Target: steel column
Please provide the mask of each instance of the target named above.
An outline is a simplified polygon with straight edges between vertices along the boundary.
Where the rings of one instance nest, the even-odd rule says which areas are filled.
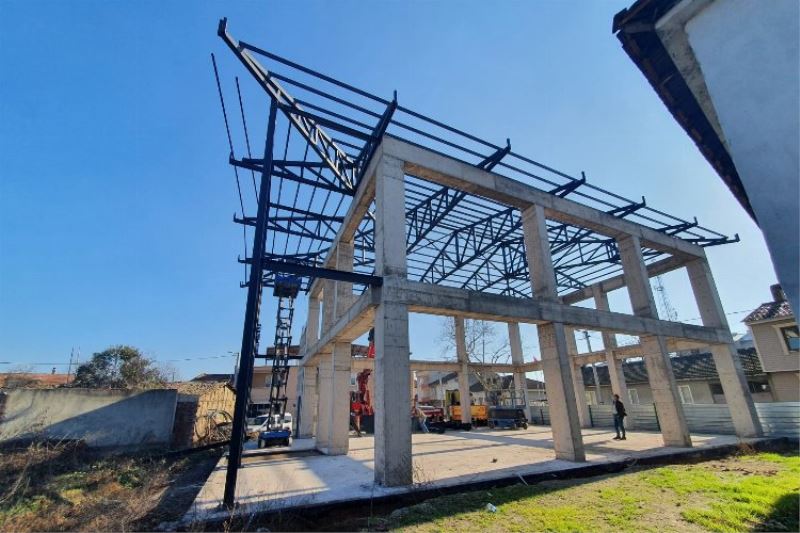
[[[246,410],[248,403],[255,355],[257,350],[257,339],[260,307],[263,287],[262,266],[265,248],[272,165],[274,133],[275,129],[277,105],[273,98],[270,108],[264,155],[265,164],[262,171],[258,201],[257,219],[253,244],[253,255],[250,272],[239,367],[236,382],[236,394],[233,423],[229,453],[223,502],[226,507],[232,508],[235,501],[235,493],[238,470],[241,464],[242,446],[244,438]]]

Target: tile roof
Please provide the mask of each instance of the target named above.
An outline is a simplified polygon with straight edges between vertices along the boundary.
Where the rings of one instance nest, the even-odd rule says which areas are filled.
[[[676,381],[695,380],[715,380],[719,378],[711,353],[706,353],[696,354],[672,357],[671,362]],[[648,383],[648,377],[644,361],[643,360],[623,364],[623,370],[627,384]],[[745,375],[750,376],[764,374],[754,348],[739,351],[739,356]],[[596,368],[600,385],[610,385],[610,379],[607,365],[596,366]],[[588,386],[592,386],[594,382],[592,367],[587,365],[582,368],[584,383]]]
[[[764,303],[744,318],[743,322],[748,324],[759,321],[780,318],[790,318],[794,317],[788,301],[777,301]]]

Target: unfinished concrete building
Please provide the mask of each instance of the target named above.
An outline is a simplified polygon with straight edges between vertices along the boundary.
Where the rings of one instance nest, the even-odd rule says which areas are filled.
[[[248,374],[258,353],[259,310],[263,289],[285,274],[300,277],[308,297],[307,319],[301,344],[298,400],[301,437],[314,436],[316,449],[328,455],[348,454],[350,418],[351,344],[374,326],[374,477],[381,486],[400,486],[412,483],[411,370],[457,371],[462,392],[468,387],[468,374],[475,364],[467,359],[463,339],[464,319],[483,319],[508,324],[512,363],[491,365],[489,371],[512,373],[522,389],[526,372],[543,371],[550,411],[555,458],[579,462],[585,459],[581,428],[589,423],[579,366],[600,360],[608,365],[614,392],[628,398],[620,361],[632,357],[644,357],[665,446],[691,447],[692,443],[669,360],[671,351],[703,347],[711,349],[738,436],[755,438],[762,431],[738,360],[704,248],[732,241],[724,235],[625,198],[513,152],[509,142],[499,147],[398,105],[397,99],[380,98],[231,37],[222,21],[220,35],[271,101],[264,157],[245,157],[237,157],[231,143],[231,163],[243,173],[252,171],[257,215],[236,220],[256,229],[251,253],[242,261],[249,265],[248,301],[237,390],[249,390]],[[457,362],[411,360],[409,351],[409,312],[452,317],[456,325]],[[686,269],[703,325],[667,321],[659,318],[649,278],[679,269]],[[601,331],[604,350],[578,355],[573,329]],[[536,324],[541,354],[538,362],[523,354],[519,324]],[[232,504],[241,451],[235,422],[225,501]],[[626,287],[633,314],[610,311],[607,293]],[[638,343],[620,348],[616,344],[615,334],[638,336]],[[246,401],[239,395],[235,419],[242,419]]]

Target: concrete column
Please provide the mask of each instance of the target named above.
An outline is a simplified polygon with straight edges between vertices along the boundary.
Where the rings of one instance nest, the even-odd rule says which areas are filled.
[[[657,412],[665,446],[691,447],[692,443],[673,372],[669,355],[664,337],[656,336],[640,336],[640,344],[648,374],[649,382]],[[617,240],[626,283],[632,307],[636,316],[659,318],[642,254],[639,237],[629,235]]]
[[[375,201],[375,254],[376,274],[383,277],[380,301],[375,311],[375,343],[376,347],[375,370],[375,482],[385,486],[407,485],[413,483],[413,467],[411,451],[411,427],[409,387],[410,369],[408,322],[407,305],[391,300],[393,281],[406,278],[405,188],[402,160],[383,155],[377,166]]]
[[[512,363],[515,367],[514,374],[514,386],[517,391],[522,391],[518,399],[522,401],[529,419],[530,419],[528,395],[527,390],[527,382],[525,372],[520,369],[520,366],[524,364],[524,357],[522,349],[521,337],[519,323],[515,322],[509,322],[508,327],[509,339]]]
[[[320,302],[319,298],[314,296],[309,296],[307,317],[305,333],[305,338],[306,346],[314,346],[319,339],[319,324]]]
[[[318,373],[318,399],[316,437],[316,449],[326,453],[330,445],[332,412],[333,406],[333,354],[331,350],[319,354]],[[328,331],[335,322],[335,295],[336,291],[335,282],[330,280],[322,280],[322,326],[321,335]]]
[[[572,380],[579,418],[580,424],[582,428],[589,428],[592,426],[591,421],[590,409],[586,397],[586,391],[581,366],[575,362],[575,358],[578,354],[577,343],[575,337],[575,331],[573,328],[565,327],[567,346],[570,360],[572,364]]]
[[[329,426],[330,436],[327,443],[327,447],[321,451],[329,455],[346,455],[349,449],[351,370],[351,343],[338,342],[334,344],[332,363],[332,378],[331,382],[332,392],[331,408],[328,413],[330,420]]]
[[[332,414],[331,407],[333,391],[333,364],[332,353],[320,354],[318,369],[317,409],[316,440],[315,445],[317,450],[327,452],[330,445],[331,417]]]
[[[317,404],[317,368],[312,366],[304,366],[299,369],[298,381],[301,385],[301,398],[300,421],[298,429],[298,438],[308,438],[313,436],[315,423]]]
[[[324,452],[330,455],[342,455],[347,454],[349,447],[350,413],[350,399],[352,363],[351,342],[335,342],[332,357],[332,387],[329,413],[330,419],[328,445]],[[333,312],[334,316],[334,322],[346,313],[353,301],[352,283],[337,281],[334,284]],[[336,269],[342,271],[353,271],[353,252],[354,248],[352,242],[340,242],[336,247]]]
[[[335,321],[336,282],[330,280],[322,280],[322,328],[320,335],[330,330]]]
[[[617,359],[615,355],[614,350],[617,346],[615,334],[603,331],[602,336],[606,358],[606,362],[609,372],[612,390],[612,396],[611,400],[613,401],[613,394],[618,394],[622,402],[627,406],[631,405],[627,387],[623,370],[623,362]],[[601,288],[596,284],[592,289],[596,309],[604,311],[610,311],[607,294],[601,290]],[[625,420],[626,428],[631,429],[635,427],[635,417],[632,413],[632,409],[627,410],[628,415]]]
[[[548,403],[556,458],[573,461],[585,461],[585,455],[580,428],[580,420],[575,395],[573,389],[571,364],[567,355],[566,335],[564,325],[560,323],[548,323],[537,327]]]
[[[465,328],[465,320],[461,317],[454,317],[457,358],[460,365],[460,370],[457,375],[459,389],[461,420],[462,423],[471,423],[471,408],[469,378],[468,355],[466,347]]]
[[[555,452],[557,458],[575,461],[585,461],[585,455],[580,428],[580,422],[572,382],[572,366],[568,353],[564,324],[556,322],[537,326],[542,360],[542,366],[546,387],[550,412]],[[526,255],[529,267],[533,294],[537,300],[557,301],[556,281],[551,256],[543,206],[534,205],[523,210],[521,214]]]
[[[739,437],[756,437],[762,435],[762,429],[737,352],[732,343],[710,347],[736,432]],[[702,321],[705,326],[729,329],[725,315],[708,262],[704,257],[688,263],[686,267]]]

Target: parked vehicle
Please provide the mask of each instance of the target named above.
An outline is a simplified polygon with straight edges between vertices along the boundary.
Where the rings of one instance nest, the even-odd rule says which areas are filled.
[[[247,425],[247,433],[249,436],[256,437],[262,432],[273,430],[287,431],[290,437],[292,433],[292,415],[289,413],[285,413],[282,418],[277,415],[272,415],[272,420],[269,424],[269,415],[263,415],[256,417],[254,423]]]
[[[265,447],[278,446],[291,446],[291,434],[290,430],[284,429],[274,429],[272,430],[265,430],[258,433],[257,446],[260,449]]]
[[[488,417],[488,426],[490,429],[499,428],[503,428],[515,429],[521,427],[527,430],[528,422],[523,408],[495,406],[489,408]]]

